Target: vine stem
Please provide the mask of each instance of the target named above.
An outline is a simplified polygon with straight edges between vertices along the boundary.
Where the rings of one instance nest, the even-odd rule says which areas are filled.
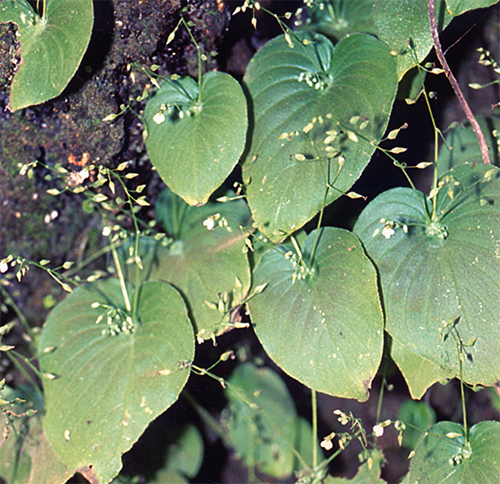
[[[481,129],[468,104],[461,90],[459,85],[448,64],[444,55],[439,38],[436,21],[434,0],[427,0],[431,33],[433,38],[434,45],[437,56],[452,87],[466,116],[470,123],[478,139],[480,146],[483,162],[487,164],[491,164],[488,151],[488,147]]]

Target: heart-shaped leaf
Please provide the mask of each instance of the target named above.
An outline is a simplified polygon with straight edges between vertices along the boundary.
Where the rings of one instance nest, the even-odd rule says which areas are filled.
[[[469,433],[469,444],[465,444],[464,430],[461,425],[451,422],[441,422],[429,429],[428,433],[415,449],[415,454],[411,462],[409,477],[409,482],[423,484],[497,484],[500,473],[500,423],[495,421],[484,421],[473,426]]]
[[[197,205],[206,203],[210,195],[221,185],[237,163],[244,148],[248,123],[247,116],[246,99],[238,82],[229,75],[221,72],[210,72],[202,76],[201,89],[194,79],[187,77],[176,80],[168,79],[160,83],[160,90],[154,93],[146,105],[145,116],[147,131],[146,147],[152,162],[167,185],[190,205]]]
[[[166,283],[150,281],[139,288],[137,320],[127,319],[122,292],[118,279],[109,279],[102,282],[98,281],[77,290],[71,294],[51,312],[42,333],[40,344],[40,356],[41,371],[45,374],[44,383],[46,402],[45,429],[53,448],[71,470],[76,470],[91,465],[97,480],[103,484],[110,482],[121,468],[121,455],[133,445],[150,422],[175,402],[189,375],[188,370],[182,370],[183,362],[191,362],[194,356],[194,336],[183,300],[176,290]]]
[[[166,188],[158,199],[156,207],[157,218],[174,239],[158,241],[151,238],[141,237],[141,256],[144,269],[140,274],[141,280],[160,280],[168,282],[178,289],[185,299],[189,314],[195,326],[199,338],[208,339],[234,327],[231,323],[231,310],[240,305],[250,289],[250,270],[246,252],[245,237],[240,227],[249,224],[250,214],[247,206],[243,199],[224,203],[209,203],[200,207],[191,207]],[[126,267],[127,280],[134,281],[136,276],[136,264],[131,264]]]
[[[309,387],[321,392],[340,397],[365,399],[381,359],[383,342],[383,319],[378,294],[375,269],[364,253],[360,243],[354,235],[346,230],[334,228],[325,228],[309,234],[302,249],[303,258],[307,261],[316,242],[317,246],[312,267],[308,268],[300,264],[296,254],[286,248],[271,249],[261,257],[255,269],[253,285],[257,287],[267,283],[262,293],[255,296],[248,303],[252,320],[257,335],[270,357],[287,373]]]
[[[460,366],[463,365],[463,379],[471,385],[493,385],[500,377],[500,327],[498,323],[500,283],[500,169],[480,163],[455,167],[440,180],[438,192],[431,198],[407,188],[397,188],[383,193],[370,203],[362,213],[355,227],[355,232],[361,239],[367,251],[379,270],[386,316],[386,329],[400,345],[392,356],[400,367],[410,387],[417,386],[411,393],[418,394],[422,391],[422,381],[414,365],[419,359],[426,369],[433,368],[434,381],[460,375]],[[427,379],[426,385],[433,383]]]
[[[55,97],[61,93],[74,75],[89,44],[93,23],[93,0],[46,0],[45,5],[46,10],[40,18],[26,0],[4,0],[0,6],[0,23],[12,22],[18,26],[18,37],[21,43],[22,60],[16,73],[11,87],[10,106],[13,111],[29,106],[39,104]]]
[[[335,48],[327,38],[319,34],[303,34],[293,39],[283,36],[277,37],[264,46],[250,62],[245,78],[253,103],[254,125],[251,149],[243,167],[243,175],[247,188],[247,198],[258,229],[275,241],[280,241],[302,226],[327,204],[339,197],[352,186],[368,163],[372,154],[386,127],[397,85],[394,58],[390,56],[386,45],[369,35],[355,34],[343,39]]]

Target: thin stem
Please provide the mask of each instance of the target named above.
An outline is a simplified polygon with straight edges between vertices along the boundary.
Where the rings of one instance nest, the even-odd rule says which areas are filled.
[[[182,15],[182,21],[189,35],[197,50],[198,64],[198,99],[197,101],[200,106],[201,103],[202,80],[202,75],[201,52],[200,47],[195,39],[188,24]]]
[[[13,350],[5,352],[5,353],[10,360],[22,374],[31,385],[32,389],[37,392],[39,398],[42,398],[42,392],[40,387],[35,381],[29,373],[24,367],[18,360],[19,359],[23,361],[39,378],[41,378],[41,374],[39,370],[24,356]]]
[[[469,440],[466,413],[466,409],[464,389],[463,376],[463,364],[462,357],[463,359],[462,350],[462,340],[455,327],[453,328],[457,333],[458,337],[454,339],[457,345],[458,356],[459,360],[460,384],[461,398],[463,417],[463,424],[466,444],[468,444]]]
[[[327,184],[325,191],[325,193],[323,199],[322,208],[319,215],[318,219],[318,223],[316,229],[315,239],[313,245],[309,258],[309,266],[312,266],[314,259],[315,252],[318,244],[320,234],[320,230],[324,213],[329,186]]]
[[[290,239],[293,245],[297,255],[299,258],[299,263],[303,261],[302,253],[300,247],[297,242],[294,236],[292,234],[290,238]]]
[[[316,390],[312,389],[311,390],[312,416],[312,446],[313,464],[313,468],[316,468],[318,463],[317,447],[318,435],[317,409],[317,397]]]
[[[426,103],[433,127],[434,133],[434,161],[433,182],[433,186],[432,190],[434,191],[437,189],[438,179],[437,161],[438,159],[438,139],[440,131],[437,126],[433,113],[428,95],[424,84],[424,80],[420,66],[418,64],[418,71],[421,82],[422,87],[422,91]],[[435,195],[432,200],[433,206],[431,217],[431,220],[434,220],[436,209],[437,198]],[[426,211],[427,214],[427,208]]]
[[[433,38],[436,54],[455,93],[463,110],[473,129],[478,139],[481,151],[483,162],[487,164],[491,164],[488,151],[488,147],[481,129],[469,106],[464,97],[459,85],[450,68],[447,62],[442,49],[439,38],[436,21],[435,12],[434,0],[427,0],[431,33]]]
[[[231,442],[228,441],[227,433],[218,422],[206,409],[202,407],[188,391],[189,390],[184,389],[182,394],[204,421],[209,428],[229,447],[231,446]]]
[[[5,288],[0,284],[0,292],[3,296],[6,303],[12,308],[24,329],[27,333],[30,339],[30,348],[34,343],[34,337],[30,326],[27,319],[22,312],[18,306]]]
[[[376,420],[377,424],[380,420],[381,411],[382,407],[384,393],[386,385],[385,367],[385,363],[384,362],[383,375],[379,395],[377,407],[376,418]]]
[[[125,184],[120,176],[115,173],[116,177],[121,185],[127,197],[127,201],[129,206],[135,231],[134,262],[137,266],[136,277],[136,283],[133,302],[133,304],[130,308],[130,302],[128,299],[128,295],[125,284],[122,285],[122,291],[124,291],[124,297],[127,311],[132,311],[131,317],[135,321],[137,312],[140,290],[139,292],[140,274],[140,270],[142,269],[142,265],[140,262],[140,232],[132,201],[133,200],[128,191]],[[115,259],[116,249],[112,241],[111,248],[117,269],[119,275],[123,278],[123,274],[121,271],[121,267],[117,261],[117,257]],[[122,280],[120,278],[120,284],[122,284]]]
[[[219,382],[224,388],[228,388],[241,400],[251,408],[255,408],[256,404],[248,399],[246,395],[235,386],[223,379],[202,368],[191,365],[192,370],[193,370],[200,375],[207,375]],[[275,423],[260,406],[257,406],[260,413],[274,428],[289,446],[293,454],[304,468],[310,468],[300,453],[295,447],[283,430],[279,427]]]
[[[132,309],[128,293],[126,286],[126,282],[123,273],[120,261],[115,247],[112,241],[112,252],[113,258],[116,268],[123,296],[126,309],[129,314]]]

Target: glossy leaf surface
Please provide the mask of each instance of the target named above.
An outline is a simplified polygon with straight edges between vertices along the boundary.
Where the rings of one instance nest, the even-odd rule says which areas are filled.
[[[432,201],[419,192],[406,188],[397,188],[383,193],[369,204],[358,219],[355,230],[379,270],[386,316],[386,329],[400,345],[393,354],[415,396],[432,383],[428,375],[418,375],[417,364],[433,375],[434,381],[459,375],[459,345],[463,345],[460,354],[463,360],[464,380],[473,385],[491,385],[500,378],[500,351],[497,342],[500,337],[500,328],[498,324],[500,283],[500,169],[481,164],[457,166],[440,180],[441,187],[436,196],[436,217],[432,220]],[[422,378],[428,379],[423,385]]]
[[[464,432],[462,425],[451,422],[441,422],[429,429],[429,433],[417,447],[410,466],[409,482],[423,484],[496,484],[500,475],[500,423],[495,421],[484,421],[473,426],[470,430],[470,446],[465,445]]]
[[[243,91],[237,81],[229,75],[221,72],[210,72],[202,76],[201,93],[198,84],[194,79],[187,77],[176,80],[169,79],[160,83],[160,90],[154,93],[147,104],[145,112],[147,131],[146,147],[152,162],[167,185],[190,205],[197,205],[206,203],[210,195],[221,185],[237,163],[244,148],[248,123],[246,101]]]
[[[93,0],[46,0],[46,11],[41,19],[26,0],[4,0],[0,6],[0,22],[12,22],[18,26],[18,38],[21,43],[22,60],[16,73],[11,87],[10,106],[13,111],[29,106],[42,103],[57,96],[62,92],[76,72],[89,43],[93,25]]]
[[[122,292],[118,280],[110,279],[92,284],[71,294],[50,313],[40,340],[41,370],[45,374],[44,385],[46,401],[45,430],[54,450],[72,471],[90,465],[99,482],[108,484],[121,468],[121,455],[133,445],[150,422],[176,401],[189,375],[189,370],[178,369],[181,361],[192,361],[194,354],[194,337],[184,303],[178,292],[166,283],[152,282],[144,284],[140,289],[137,317],[132,328],[127,330]],[[108,307],[123,311],[113,313]],[[102,320],[96,324],[101,315]]]
[[[303,34],[291,39],[292,49],[283,35],[271,40],[255,55],[248,67],[245,78],[253,103],[254,125],[251,149],[242,169],[248,201],[258,229],[275,241],[280,241],[306,223],[323,207],[339,197],[351,187],[368,163],[377,143],[385,130],[395,94],[397,82],[394,59],[385,45],[370,35],[354,34],[338,43],[335,49],[327,38],[319,34]]]
[[[375,269],[365,254],[357,238],[345,229],[324,228],[321,233],[315,254],[312,275],[303,274],[290,252],[286,257],[287,248],[271,249],[260,258],[254,273],[254,287],[267,283],[264,291],[249,300],[250,314],[258,337],[270,357],[287,373],[309,387],[321,392],[341,397],[365,399],[381,359],[383,340],[383,320],[378,295]],[[317,232],[313,231],[307,238],[302,249],[303,259],[308,260]]]

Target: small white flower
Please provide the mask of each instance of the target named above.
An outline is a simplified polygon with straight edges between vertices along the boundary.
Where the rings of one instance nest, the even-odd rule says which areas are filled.
[[[323,440],[320,445],[323,448],[328,451],[332,449],[333,448],[333,444],[331,440]]]
[[[393,234],[394,236],[395,230],[391,227],[386,225],[382,231],[382,235],[388,240]]]
[[[209,230],[213,230],[215,225],[215,221],[214,221],[213,217],[210,217],[203,221],[203,225]]]
[[[382,436],[384,432],[384,427],[380,424],[378,424],[373,427],[373,431],[376,437],[380,437]]]
[[[157,125],[162,124],[165,120],[165,115],[160,111],[161,112],[156,113],[154,117],[153,116],[153,120]]]

